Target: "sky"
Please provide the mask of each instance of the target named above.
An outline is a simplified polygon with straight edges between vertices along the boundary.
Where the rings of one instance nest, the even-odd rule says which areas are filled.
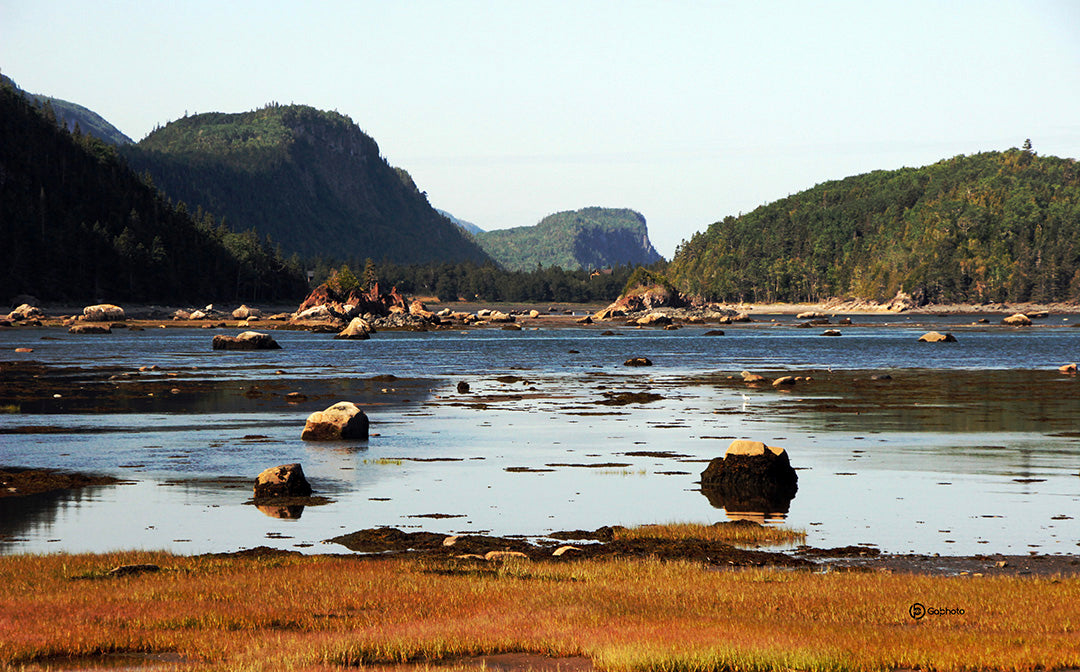
[[[409,171],[433,205],[489,230],[534,224],[550,213],[592,206],[633,208],[645,215],[654,246],[669,259],[679,243],[716,221],[831,180],[874,170],[926,165],[951,156],[1019,147],[1028,137],[1039,154],[1080,158],[1080,1],[714,1],[494,0],[134,1],[0,0],[0,70],[26,90],[75,102],[96,111],[135,140],[188,113],[251,111],[269,102],[305,104],[346,114],[377,141],[386,160]]]

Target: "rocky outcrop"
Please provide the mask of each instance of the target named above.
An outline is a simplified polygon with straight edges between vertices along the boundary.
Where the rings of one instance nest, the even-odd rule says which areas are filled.
[[[346,401],[341,401],[324,410],[313,413],[308,417],[301,436],[301,440],[312,441],[357,440],[367,440],[369,436],[369,422],[366,414],[353,403]]]
[[[268,468],[259,474],[254,485],[254,498],[258,501],[270,498],[291,497],[309,497],[312,493],[312,489],[305,476],[301,464],[295,463]]]
[[[357,317],[352,319],[348,326],[347,326],[334,337],[340,339],[365,340],[370,338],[370,334],[376,330],[363,318]]]
[[[280,345],[268,334],[251,331],[241,333],[234,337],[225,335],[214,335],[212,343],[213,350],[265,350],[280,349]]]
[[[98,304],[85,307],[83,311],[83,320],[91,322],[106,322],[121,321],[125,320],[125,314],[123,309],[118,306],[111,304]]]
[[[322,306],[325,310],[315,314],[326,316],[317,319],[335,319],[346,321],[365,314],[377,316],[387,316],[393,307],[405,312],[409,312],[405,299],[394,287],[385,293],[376,281],[368,291],[355,290],[343,295],[326,282],[317,286],[300,305],[296,312],[296,319],[316,319],[301,317],[310,309]]]
[[[736,440],[730,444],[723,458],[713,459],[701,475],[701,489],[715,506],[731,511],[754,511],[767,513],[786,512],[797,491],[797,475],[789,460],[787,453],[783,448],[766,446],[762,441]]]
[[[930,331],[919,337],[918,341],[932,343],[947,342],[956,342],[957,340],[953,334],[949,333],[942,333],[935,331]]]
[[[892,312],[902,312],[916,308],[922,305],[915,297],[903,291],[898,291],[894,298],[884,305],[885,309]]]
[[[1059,372],[1066,375],[1076,375],[1078,370],[1076,363],[1071,363],[1063,365],[1058,368]]]
[[[1029,326],[1032,324],[1032,320],[1026,315],[1021,313],[1017,313],[1003,319],[1001,323],[1011,326]]]
[[[627,359],[624,363],[624,366],[635,367],[653,366],[652,361],[646,357],[641,356]]]
[[[594,315],[594,319],[604,320],[628,316],[632,314],[644,311],[653,311],[659,308],[678,308],[688,305],[687,301],[676,291],[660,284],[641,285],[622,295],[614,302]]]

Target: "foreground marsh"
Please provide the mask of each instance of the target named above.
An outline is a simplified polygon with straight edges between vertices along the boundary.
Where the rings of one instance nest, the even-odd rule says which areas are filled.
[[[717,571],[696,563],[647,560],[589,560],[562,562],[375,559],[356,557],[267,555],[186,557],[160,553],[0,557],[0,665],[39,670],[61,659],[127,652],[177,655],[182,669],[261,670],[324,670],[412,663],[434,666],[484,654],[527,653],[558,657],[584,656],[599,670],[883,670],[915,668],[941,670],[1026,670],[1080,667],[1080,578],[945,578],[903,574],[798,571],[767,569]],[[110,567],[134,563],[155,563],[161,571],[118,577],[107,576]],[[928,608],[921,618],[911,616],[916,602]]]

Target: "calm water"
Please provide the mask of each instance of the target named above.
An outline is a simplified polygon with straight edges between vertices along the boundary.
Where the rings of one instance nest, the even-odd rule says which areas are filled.
[[[89,368],[107,364],[131,370],[154,365],[177,386],[218,382],[212,393],[186,403],[134,406],[130,412],[73,413],[63,398],[0,416],[0,464],[96,471],[124,477],[129,484],[83,490],[79,494],[0,499],[0,552],[99,551],[129,548],[162,548],[188,553],[237,550],[257,544],[325,553],[345,550],[321,541],[341,533],[379,525],[453,532],[525,533],[654,522],[727,520],[729,512],[713,507],[697,488],[699,473],[734,438],[751,438],[786,447],[801,479],[785,523],[807,529],[812,546],[872,543],[886,551],[961,554],[988,552],[1080,553],[1080,380],[1053,373],[1060,364],[1080,360],[1080,329],[1065,328],[1080,318],[1070,314],[1026,331],[965,324],[975,318],[855,317],[873,326],[840,327],[842,338],[821,337],[822,328],[802,329],[765,323],[725,328],[725,337],[704,336],[705,328],[658,331],[611,326],[616,335],[602,336],[603,329],[492,330],[378,334],[369,341],[347,342],[304,332],[274,332],[283,350],[263,353],[212,352],[205,329],[164,329],[79,338],[58,330],[0,331],[0,359]],[[254,475],[268,466],[300,461],[317,491],[336,500],[330,505],[306,508],[298,519],[276,519],[247,504]],[[343,397],[365,405],[375,434],[367,444],[311,444],[298,440],[306,415]],[[792,391],[752,390],[725,381],[745,368],[770,373],[815,371],[815,382]],[[653,403],[604,407],[604,392],[648,390],[663,396]],[[960,342],[928,346],[915,341],[927,329],[948,327]],[[280,395],[296,389],[312,397],[305,404],[285,405]],[[621,363],[638,354],[651,358],[655,366],[632,370]],[[1051,372],[1022,386],[1010,383],[1029,369]],[[893,375],[892,388],[863,381],[881,370]],[[454,391],[462,379],[473,388],[467,396]]]

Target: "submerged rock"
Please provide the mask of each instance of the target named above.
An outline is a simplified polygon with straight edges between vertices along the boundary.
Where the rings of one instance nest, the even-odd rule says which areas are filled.
[[[213,350],[261,350],[280,349],[280,345],[268,334],[251,331],[247,331],[239,334],[235,337],[224,335],[214,335],[212,342]]]
[[[108,334],[113,333],[109,324],[92,324],[80,323],[74,325],[69,328],[69,333],[76,334]]]
[[[357,440],[367,440],[369,436],[369,422],[366,414],[353,403],[346,401],[341,401],[322,411],[314,412],[308,417],[301,436],[301,440],[312,441]]]
[[[312,493],[312,489],[304,474],[302,467],[298,462],[269,468],[259,474],[254,485],[254,499],[259,500],[282,497],[309,497]]]

